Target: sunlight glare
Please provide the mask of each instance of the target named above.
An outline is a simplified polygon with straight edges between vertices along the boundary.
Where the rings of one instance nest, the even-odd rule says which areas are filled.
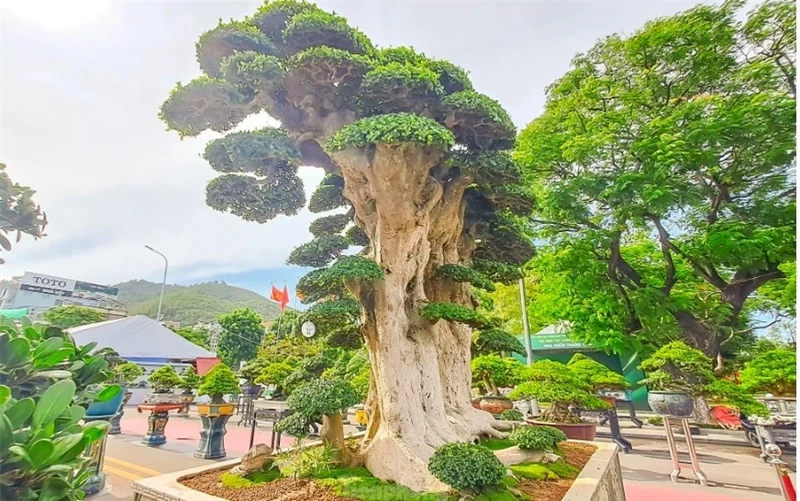
[[[34,25],[48,30],[59,31],[65,31],[81,27],[91,23],[101,17],[109,5],[109,0],[77,0],[73,1],[55,0],[0,0],[0,9],[6,13],[10,13],[12,18],[16,18],[28,24]]]

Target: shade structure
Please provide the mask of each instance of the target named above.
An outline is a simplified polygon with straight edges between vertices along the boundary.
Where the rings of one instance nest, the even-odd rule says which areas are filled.
[[[96,323],[72,328],[67,330],[80,346],[95,341],[98,349],[109,348],[115,350],[124,359],[135,362],[164,363],[176,361],[191,362],[198,358],[211,358],[216,356],[213,352],[192,343],[154,320],[142,315]]]

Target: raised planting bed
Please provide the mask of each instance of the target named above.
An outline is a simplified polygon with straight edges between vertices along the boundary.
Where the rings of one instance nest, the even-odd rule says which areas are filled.
[[[228,471],[239,463],[237,459],[211,465],[140,480],[134,483],[133,488],[139,501],[257,501],[283,500],[300,501],[308,500],[335,501],[372,501],[394,499],[409,501],[455,501],[459,499],[458,494],[428,493],[417,493],[395,484],[383,482],[373,477],[366,469],[358,467],[337,467],[318,474],[313,479],[295,479],[280,477],[276,469],[271,469],[240,478]],[[541,501],[625,501],[616,447],[612,444],[569,441],[560,445],[560,453],[565,461],[545,464],[533,463],[516,464],[510,467],[517,480],[509,476],[504,482],[525,497],[516,497],[509,491],[490,492],[474,497],[474,501],[511,501],[522,499]],[[490,439],[483,442],[488,447],[500,451],[512,447],[508,441]]]

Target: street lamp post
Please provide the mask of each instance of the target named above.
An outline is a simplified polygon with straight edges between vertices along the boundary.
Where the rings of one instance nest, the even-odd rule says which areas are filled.
[[[168,261],[166,256],[160,252],[154,249],[150,245],[145,245],[145,248],[159,255],[164,259],[165,263],[163,279],[162,283],[157,312],[157,316],[156,320],[160,322],[161,316],[161,311],[166,281],[168,266]]]
[[[526,299],[526,295],[524,278],[520,278],[519,283],[521,307],[524,341],[526,352],[527,365],[531,365],[533,360],[532,351],[532,345],[530,335],[530,330],[527,312]]]

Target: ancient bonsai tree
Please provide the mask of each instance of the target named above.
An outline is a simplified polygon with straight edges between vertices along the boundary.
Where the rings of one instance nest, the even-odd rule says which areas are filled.
[[[182,372],[180,376],[181,382],[179,386],[183,391],[184,394],[190,395],[193,390],[197,389],[200,383],[200,378],[197,373],[195,367],[192,365],[188,365]]]
[[[704,387],[715,379],[711,359],[698,350],[690,347],[681,341],[675,341],[662,347],[641,363],[640,368],[646,373],[646,377],[643,381],[651,390],[660,391],[683,391],[695,395],[699,394]]]
[[[495,396],[500,396],[499,388],[507,388],[512,387],[520,381],[521,372],[526,367],[516,360],[496,355],[483,355],[473,359],[471,363],[473,382],[474,385],[482,385],[484,391],[490,395]]]
[[[373,381],[367,403],[370,418],[364,451],[367,468],[378,478],[395,481],[418,491],[444,487],[427,470],[427,461],[439,446],[494,432],[502,424],[470,405],[470,347],[472,327],[488,327],[486,320],[476,313],[471,287],[491,287],[491,282],[513,280],[534,252],[519,220],[533,209],[532,195],[521,184],[521,172],[506,150],[514,144],[516,129],[499,103],[474,90],[465,71],[449,62],[430,58],[407,47],[376,49],[362,32],[348,25],[344,18],[323,11],[312,4],[284,0],[268,2],[245,21],[224,23],[202,35],[196,49],[203,75],[186,84],[177,85],[161,108],[161,118],[184,138],[209,130],[228,134],[209,143],[204,156],[221,175],[208,184],[206,201],[211,207],[259,223],[297,212],[307,203],[297,170],[300,165],[320,167],[328,173],[310,199],[311,212],[331,212],[310,225],[314,240],[297,248],[288,258],[292,264],[317,268],[299,281],[298,294],[317,318],[340,319],[336,338],[343,343],[364,339],[369,355]],[[264,111],[280,122],[281,127],[229,133],[247,117]],[[350,247],[361,248],[355,256],[340,257]]]
[[[534,363],[526,369],[523,377],[525,381],[513,389],[508,396],[512,400],[536,399],[540,402],[550,404],[550,408],[543,411],[541,417],[542,421],[557,423],[580,423],[584,421],[570,411],[571,405],[586,410],[600,410],[608,408],[608,404],[592,393],[592,386],[578,377],[564,364],[549,360],[541,360]]]
[[[165,394],[172,393],[173,389],[180,386],[182,382],[180,377],[171,365],[164,365],[150,374],[148,381],[151,385],[154,393]]]
[[[236,375],[227,365],[220,362],[201,378],[201,382],[197,392],[199,396],[206,395],[211,397],[211,404],[225,404],[224,395],[229,394],[237,394],[241,392]]]
[[[322,417],[322,428],[320,435],[322,442],[335,450],[338,459],[344,462],[348,462],[352,460],[347,456],[347,450],[345,446],[343,424],[343,411],[361,401],[355,390],[349,382],[339,379],[319,379],[304,384],[296,389],[288,398],[287,405],[294,413],[286,418],[289,422],[278,427],[289,426],[303,422],[295,432],[295,436],[304,436],[309,423]]]
[[[605,390],[607,391],[624,390],[630,388],[631,384],[621,375],[611,370],[607,367],[599,362],[587,356],[577,352],[570,360],[567,365],[569,368],[577,377],[590,385],[595,393]]]
[[[130,385],[136,381],[145,372],[143,368],[137,364],[132,362],[125,362],[113,368],[114,378],[115,382],[122,385]]]

